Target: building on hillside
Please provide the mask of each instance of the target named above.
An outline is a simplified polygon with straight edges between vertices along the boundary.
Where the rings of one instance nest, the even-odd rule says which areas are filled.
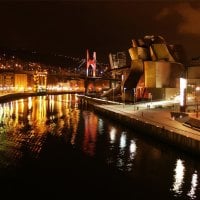
[[[36,71],[33,78],[34,82],[34,91],[37,92],[45,92],[47,89],[47,71],[45,70],[43,71]]]
[[[27,74],[25,73],[17,73],[9,72],[11,73],[4,72],[0,74],[0,88],[1,92],[19,92],[27,90]]]
[[[1,73],[0,76],[0,88],[1,92],[8,92],[13,90],[14,88],[14,73],[8,72],[4,72],[6,73]]]
[[[14,74],[14,90],[17,92],[23,92],[27,90],[28,83],[27,74]]]

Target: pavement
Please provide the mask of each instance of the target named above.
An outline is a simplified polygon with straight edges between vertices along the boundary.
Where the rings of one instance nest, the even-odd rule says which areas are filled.
[[[186,126],[182,123],[177,121],[172,118],[171,117],[171,112],[174,111],[174,107],[168,108],[170,107],[165,107],[159,108],[151,106],[150,107],[146,106],[151,104],[144,105],[146,104],[130,105],[126,105],[122,104],[118,105],[109,105],[103,104],[105,105],[99,105],[106,109],[126,115],[132,118],[136,118],[145,122],[146,123],[150,123],[156,125],[154,126],[163,127],[169,130],[194,139],[196,140],[200,140],[200,130],[196,130],[192,128]],[[195,117],[193,118],[199,119],[199,123],[200,121],[200,117],[196,118],[196,117],[195,113],[191,113],[190,112],[189,117]]]

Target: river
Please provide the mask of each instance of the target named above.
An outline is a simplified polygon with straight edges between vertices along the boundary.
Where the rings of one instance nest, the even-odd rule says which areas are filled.
[[[96,199],[102,198],[111,199],[200,199],[200,162],[198,158],[184,153],[151,138],[129,129],[112,120],[99,115],[88,109],[82,107],[77,96],[73,94],[67,94],[65,95],[55,95],[32,97],[27,98],[0,104],[0,163],[1,193],[8,197],[13,195],[22,197],[26,197],[51,196],[59,199],[64,196],[69,197],[78,197]]]

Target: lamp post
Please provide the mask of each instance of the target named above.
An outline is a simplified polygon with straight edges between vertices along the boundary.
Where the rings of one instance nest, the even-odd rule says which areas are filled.
[[[150,100],[152,106],[152,100],[153,96],[151,92],[150,95]]]
[[[113,96],[113,103],[114,101],[114,83],[112,84]]]
[[[198,119],[198,99],[199,101],[198,96],[198,92],[200,91],[200,87],[199,86],[195,88],[195,92],[196,106],[196,116]]]
[[[135,88],[133,88],[133,101],[135,105]]]
[[[113,103],[114,101],[114,86],[113,88]]]
[[[180,78],[180,110],[181,112],[185,112],[186,100],[186,94],[187,80],[184,78]]]
[[[125,95],[126,88],[124,86],[124,104],[123,104],[125,107],[125,101],[126,93]]]
[[[135,107],[136,97],[135,90],[137,89],[133,88],[133,97],[134,109],[135,111]]]

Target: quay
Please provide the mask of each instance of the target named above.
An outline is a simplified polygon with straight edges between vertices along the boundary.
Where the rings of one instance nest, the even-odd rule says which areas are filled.
[[[0,103],[8,102],[12,100],[16,100],[24,98],[27,98],[33,96],[41,96],[52,95],[56,95],[69,94],[67,93],[72,94],[79,94],[84,92],[82,91],[54,91],[50,92],[49,91],[45,92],[20,92],[4,94],[0,95]]]
[[[188,119],[192,119],[196,120],[196,124],[198,124],[198,128],[194,128],[189,125],[183,120],[177,120],[173,118],[171,114],[173,111],[174,107],[170,106],[164,101],[160,104],[156,102],[150,102],[138,104],[127,104],[111,101],[94,98],[80,94],[81,103],[87,104],[92,106],[96,112],[110,118],[110,119],[118,121],[122,124],[131,128],[143,134],[157,139],[165,143],[169,144],[187,152],[192,153],[196,155],[200,155],[200,120],[195,118],[195,114],[193,113],[188,114]],[[46,92],[44,93],[17,93],[4,95],[0,96],[0,103],[6,102],[22,98],[26,98],[30,96],[35,96],[59,94],[66,94],[66,92],[58,92],[50,93]],[[164,102],[166,104],[164,107]]]
[[[83,96],[84,101],[88,104],[93,106],[94,111],[120,123],[133,129],[140,133],[148,135],[170,145],[182,150],[196,155],[200,155],[200,129],[191,127],[186,125],[183,120],[178,121],[171,116],[172,108],[168,106],[164,107],[160,107],[155,105],[151,105],[151,103],[134,105],[120,103],[109,101],[104,101],[89,97]],[[200,127],[200,120],[194,118],[194,114],[192,113],[188,115],[188,119],[195,119],[197,123]],[[146,105],[150,105],[152,106],[147,108]]]

